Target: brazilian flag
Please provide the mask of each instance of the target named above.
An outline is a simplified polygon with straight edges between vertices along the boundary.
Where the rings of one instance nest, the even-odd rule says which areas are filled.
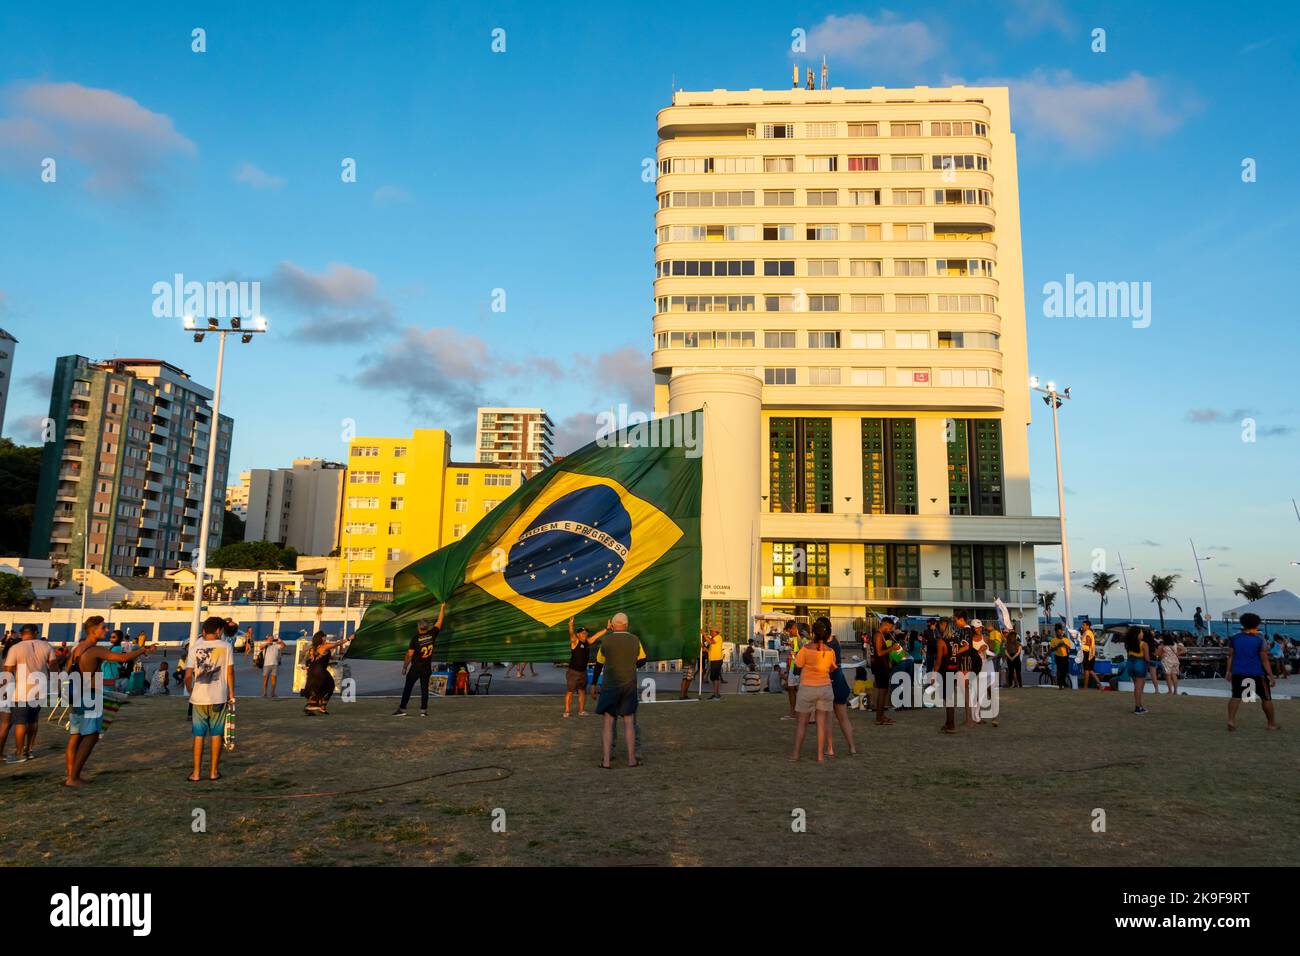
[[[440,603],[448,605],[435,656],[454,661],[562,661],[569,657],[568,619],[596,633],[616,612],[624,612],[651,660],[694,657],[698,649],[701,567],[700,530],[702,412],[690,412],[631,426],[585,447],[530,479],[473,527],[463,539],[415,561],[395,576],[393,601],[369,607],[348,653],[353,658],[401,660],[421,618],[436,619]]]

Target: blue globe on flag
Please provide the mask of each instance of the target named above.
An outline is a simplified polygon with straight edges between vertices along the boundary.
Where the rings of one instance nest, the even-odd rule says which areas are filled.
[[[562,603],[591,596],[611,584],[622,569],[630,552],[632,519],[615,490],[605,485],[595,485],[573,491],[560,497],[538,514],[510,548],[504,576],[507,583],[517,593],[541,602]]]

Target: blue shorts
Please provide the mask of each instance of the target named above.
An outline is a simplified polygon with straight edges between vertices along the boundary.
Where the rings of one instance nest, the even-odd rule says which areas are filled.
[[[218,737],[224,735],[224,726],[227,714],[227,704],[217,705],[194,705],[192,709],[192,731],[194,737],[203,737],[207,736]]]
[[[1146,659],[1129,657],[1127,663],[1127,672],[1131,678],[1146,677],[1148,670]]]
[[[630,716],[636,713],[639,701],[636,684],[621,686],[612,684],[603,685],[594,712],[599,715],[608,714],[612,716]]]
[[[102,709],[93,716],[82,706],[74,705],[70,707],[69,718],[70,724],[69,731],[70,735],[86,736],[100,733],[102,729],[103,717]]]

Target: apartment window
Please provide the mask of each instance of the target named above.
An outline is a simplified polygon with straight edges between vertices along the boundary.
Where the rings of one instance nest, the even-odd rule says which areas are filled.
[[[881,226],[878,224],[852,224],[850,227],[850,239],[853,241],[879,241],[881,238]]]
[[[895,189],[891,191],[891,197],[893,205],[905,205],[918,206],[923,204],[923,190],[919,189]]]
[[[1000,338],[998,333],[950,331],[937,332],[937,347],[941,349],[958,349],[969,348],[998,349]]]
[[[402,534],[402,524],[399,522],[390,522],[387,526],[387,534],[391,536],[396,536]]]
[[[467,513],[468,509],[468,499],[460,498],[454,500],[454,513]]]
[[[878,590],[894,589],[905,590],[918,590],[921,586],[921,577],[919,545],[865,543],[864,548],[865,586],[869,595]]]
[[[792,385],[796,384],[796,370],[793,368],[764,368],[764,382],[768,385]]]
[[[453,538],[460,538],[465,535],[467,528],[466,524],[453,524],[452,533]]]
[[[996,300],[994,296],[975,294],[967,295],[941,295],[937,296],[939,311],[962,312],[996,312]]]
[[[764,348],[796,348],[795,332],[791,331],[768,331],[764,333]]]
[[[660,170],[661,174],[676,173],[708,173],[713,172],[713,162],[712,158],[694,157],[664,159],[660,163]]]
[[[919,137],[921,134],[921,122],[890,122],[890,133],[891,137]]]
[[[809,168],[811,172],[836,172],[838,167],[838,156],[809,156]]]
[[[805,123],[805,136],[809,138],[833,138],[837,136],[837,124],[832,122]]]
[[[795,239],[795,226],[792,224],[765,224],[763,227],[763,239],[766,241],[791,241]]]
[[[896,368],[895,384],[902,387],[919,386],[929,386],[931,382],[931,374],[929,368]]]
[[[763,276],[793,276],[795,273],[794,264],[794,260],[765,260],[763,264],[764,269]]]
[[[501,503],[500,500],[484,500],[483,505],[485,514],[491,511]]]
[[[896,312],[903,313],[922,313],[928,311],[928,300],[926,295],[907,295],[895,294],[894,299]]]
[[[782,157],[764,157],[764,172],[771,173],[790,173],[794,172],[794,158],[789,156]]]
[[[895,332],[895,347],[899,349],[924,349],[929,348],[929,332],[908,331],[908,332]]]
[[[969,136],[973,135],[987,137],[987,125],[981,122],[967,121],[943,121],[931,123],[931,136]]]
[[[764,297],[765,301],[765,311],[772,312],[791,312],[798,311],[796,297],[792,295],[769,295]]]
[[[859,156],[848,156],[848,171],[879,171],[879,156],[873,156],[859,155]]]
[[[993,261],[981,259],[941,259],[936,261],[936,274],[952,276],[976,276],[993,277]]]
[[[754,276],[754,260],[710,260],[662,260],[656,263],[656,277],[680,276],[702,277]]]
[[[810,259],[808,262],[808,275],[813,277],[834,276],[839,276],[839,261],[835,259]]]
[[[921,241],[925,239],[925,228],[924,224],[916,223],[895,223],[892,227],[892,236],[895,241]]]
[[[863,418],[861,422],[861,447],[863,466],[863,512],[867,514],[916,514],[918,498],[916,436],[915,418]]]
[[[833,512],[831,418],[772,417],[769,422],[770,504],[772,513],[828,513]]]
[[[884,349],[884,331],[851,331],[850,336],[850,347],[856,349]]]
[[[469,486],[469,473],[457,472],[454,477],[454,483],[458,486]]]
[[[806,239],[810,241],[833,241],[838,239],[839,230],[837,224],[809,224],[806,228]]]
[[[715,344],[717,348],[739,348],[754,347],[756,334],[752,331],[716,331],[715,336]]]
[[[362,522],[352,521],[345,524],[345,532],[349,534],[370,535],[375,533],[377,527],[375,522]]]
[[[348,497],[348,508],[353,509],[362,510],[379,509],[379,499],[376,497]]]
[[[389,506],[391,510],[397,511],[404,510],[404,498],[398,497],[390,498]]]
[[[837,331],[813,331],[807,333],[808,348],[837,349],[840,347],[840,333]]]
[[[756,157],[748,157],[717,157],[713,159],[713,171],[724,173],[752,173],[756,171]]]
[[[933,192],[935,205],[991,205],[991,191],[983,189],[935,189]]]
[[[809,384],[814,385],[837,385],[841,384],[841,369],[837,367],[813,367],[809,369]]]
[[[746,296],[736,295],[678,295],[657,299],[658,311],[713,312],[747,312],[755,310],[755,297],[751,295]]]
[[[484,476],[483,483],[486,486],[510,487],[513,483],[512,476],[507,474],[488,474]]]
[[[828,587],[830,578],[829,545],[824,542],[772,542],[773,586],[777,588],[812,587]]]
[[[389,561],[397,561],[401,559],[402,555],[402,550],[399,548],[388,548],[386,552],[386,559]]]
[[[951,169],[974,170],[988,171],[988,157],[971,154],[931,155],[931,169],[936,170],[947,170]]]
[[[376,446],[361,446],[353,445],[350,451],[351,457],[378,457],[380,449]]]
[[[870,122],[872,123],[848,123],[848,136],[853,137],[874,137],[879,135],[878,123]]]
[[[894,273],[895,276],[911,277],[920,277],[926,275],[926,260],[922,259],[896,259],[893,261]]]
[[[380,484],[380,473],[377,471],[349,471],[349,484]]]
[[[754,191],[676,191],[662,193],[659,198],[661,208],[678,207],[733,207],[754,205]]]
[[[891,155],[891,171],[919,171],[923,169],[923,157],[919,155]]]
[[[971,369],[967,368],[955,369],[942,369],[938,369],[938,384],[943,387],[988,387],[991,383],[991,374],[989,369]]]
[[[766,190],[763,194],[765,206],[794,206],[795,195],[793,190]]]
[[[882,260],[876,259],[856,259],[850,261],[850,275],[854,277],[880,277],[882,274]]]
[[[808,302],[808,309],[812,312],[835,312],[839,311],[839,296],[835,294],[816,294],[807,296]]]
[[[838,202],[838,194],[837,190],[808,190],[806,194],[807,202],[807,206],[835,206]]]
[[[886,383],[885,369],[881,368],[851,368],[850,385],[864,387],[883,387]]]
[[[343,554],[346,559],[353,560],[373,560],[376,552],[375,548],[371,547],[363,547],[359,548],[347,548],[343,549]]]
[[[395,472],[392,476],[392,485],[405,485],[406,481],[406,474],[402,472]]]
[[[393,451],[393,457],[398,458],[406,457],[407,453],[407,449],[406,446],[394,446]]]
[[[768,139],[781,138],[794,138],[794,125],[789,123],[784,124],[763,124],[762,129],[762,138]]]
[[[850,204],[856,206],[879,206],[881,203],[881,189],[868,189],[866,190],[850,190],[849,194],[850,198]]]

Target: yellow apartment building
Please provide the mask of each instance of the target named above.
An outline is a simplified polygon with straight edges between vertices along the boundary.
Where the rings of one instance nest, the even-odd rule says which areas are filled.
[[[1057,518],[1032,516],[1026,431],[1030,415],[1016,151],[1006,88],[901,88],[677,92],[658,116],[658,163],[652,363],[657,413],[705,409],[703,532],[705,615],[739,639],[761,614],[825,615],[843,621],[869,612],[920,615],[966,609],[987,618],[1000,598],[1032,628],[1037,620],[1033,546],[1059,544]]]
[[[520,472],[488,465],[451,462],[451,436],[443,429],[416,429],[410,437],[356,437],[350,443],[339,547],[344,578],[354,590],[391,590],[394,574],[413,561],[463,536],[475,523],[517,488],[523,479]]]

